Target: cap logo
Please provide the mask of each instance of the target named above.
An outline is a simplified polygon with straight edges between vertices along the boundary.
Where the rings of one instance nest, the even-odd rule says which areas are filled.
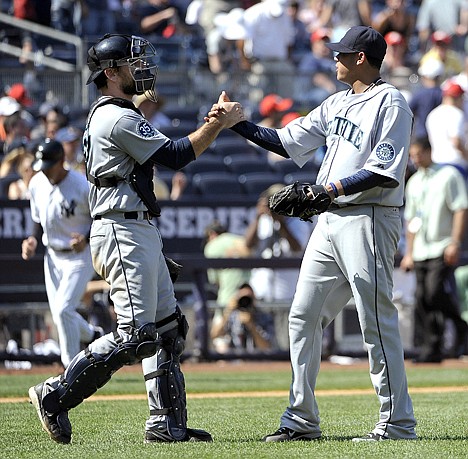
[[[379,160],[385,163],[387,163],[393,160],[395,156],[395,150],[394,148],[391,144],[387,143],[382,143],[377,147],[376,151],[376,155]]]
[[[139,121],[139,122],[136,129],[139,136],[146,139],[151,138],[155,138],[157,134],[157,132],[155,128],[146,120],[143,119]]]

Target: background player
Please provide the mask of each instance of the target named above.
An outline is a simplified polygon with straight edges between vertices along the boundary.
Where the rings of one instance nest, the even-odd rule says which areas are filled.
[[[22,242],[22,258],[28,260],[35,255],[38,241],[42,233],[42,241],[46,247],[44,259],[44,267],[46,290],[53,321],[57,328],[61,354],[61,361],[66,369],[72,358],[81,351],[80,342],[89,343],[102,334],[102,330],[91,325],[77,312],[88,283],[95,273],[92,264],[88,240],[91,223],[88,201],[89,186],[82,173],[64,168],[64,151],[61,143],[50,139],[46,139],[38,145],[32,166],[35,171],[42,171],[32,178],[29,187],[31,194],[30,203],[32,218],[35,223],[35,233]]]
[[[106,35],[88,50],[88,67],[92,71],[87,84],[94,82],[103,95],[91,109],[84,137],[84,151],[87,164],[87,177],[91,183],[89,200],[93,222],[89,239],[95,270],[110,284],[110,295],[117,318],[117,330],[93,342],[71,362],[64,374],[30,388],[29,393],[43,426],[53,440],[62,443],[71,442],[71,425],[68,418],[68,410],[78,405],[108,381],[113,373],[123,366],[141,361],[147,390],[150,416],[146,423],[145,442],[212,441],[208,432],[187,428],[187,417],[184,378],[180,368],[179,358],[184,348],[188,325],[176,302],[173,287],[163,253],[161,235],[152,218],[159,215],[159,207],[153,192],[153,164],[157,163],[173,169],[180,169],[201,154],[214,140],[223,128],[229,127],[243,119],[242,109],[238,103],[227,104],[219,117],[210,119],[193,134],[173,142],[155,129],[132,104],[134,94],[147,94],[148,98],[155,100],[154,88],[157,72],[155,48],[142,37],[120,35]]]
[[[399,334],[397,310],[392,301],[394,258],[401,232],[399,207],[403,205],[405,172],[407,167],[412,120],[412,113],[400,92],[380,79],[380,67],[386,52],[385,39],[370,27],[356,26],[349,29],[339,43],[328,43],[328,47],[336,52],[337,79],[351,87],[330,97],[306,116],[293,121],[281,129],[267,129],[245,121],[234,126],[235,131],[266,149],[291,158],[300,166],[310,159],[317,148],[326,144],[328,148],[316,181],[335,200],[328,210],[320,216],[305,253],[289,317],[290,352],[293,374],[289,406],[281,417],[280,429],[265,437],[264,441],[313,440],[321,437],[319,413],[314,393],[320,363],[323,328],[331,322],[353,296],[355,301],[365,346],[368,352],[371,379],[380,403],[379,419],[372,432],[352,441],[377,441],[389,439],[416,439],[412,402],[408,394],[402,345]],[[209,115],[215,115],[219,106],[215,105]]]

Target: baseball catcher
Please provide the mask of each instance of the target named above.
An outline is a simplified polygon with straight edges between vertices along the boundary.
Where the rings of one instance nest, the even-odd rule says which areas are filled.
[[[331,197],[323,185],[312,185],[308,183],[300,183],[297,181],[284,187],[269,198],[269,207],[271,211],[283,216],[294,217],[298,217],[302,220],[310,222],[312,217],[326,211],[329,207],[331,203]]]

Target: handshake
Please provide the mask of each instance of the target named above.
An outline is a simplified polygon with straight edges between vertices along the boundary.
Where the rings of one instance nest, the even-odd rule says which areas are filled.
[[[208,114],[203,120],[207,123],[220,123],[223,128],[229,128],[242,121],[245,121],[245,118],[242,105],[237,102],[231,102],[224,90],[220,95],[217,103],[213,104]]]

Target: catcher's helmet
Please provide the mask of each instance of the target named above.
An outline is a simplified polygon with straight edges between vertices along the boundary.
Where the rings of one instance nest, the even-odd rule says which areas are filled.
[[[33,170],[37,172],[39,171],[48,169],[55,165],[56,163],[64,158],[64,152],[63,147],[61,143],[55,140],[47,138],[40,143],[37,147],[35,154],[35,159],[32,165]]]
[[[156,64],[156,51],[152,44],[142,37],[117,34],[107,34],[88,50],[87,64],[92,73],[87,80],[87,84],[93,82],[106,68],[114,68],[122,66],[129,66],[131,74],[135,82],[136,94],[142,94],[148,91],[154,95],[154,89],[158,68]],[[152,98],[150,93],[147,97]]]

